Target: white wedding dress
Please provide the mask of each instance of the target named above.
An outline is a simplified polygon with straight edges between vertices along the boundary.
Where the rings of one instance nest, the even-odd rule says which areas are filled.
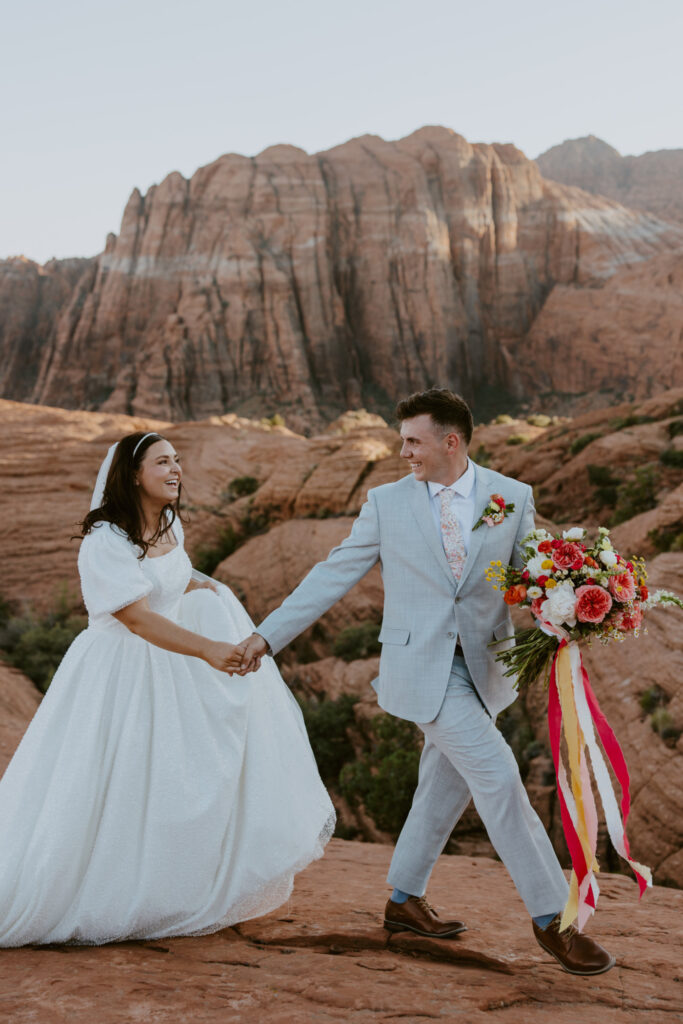
[[[295,873],[321,855],[334,827],[334,810],[318,773],[299,708],[269,657],[256,674],[232,677],[195,658],[164,651],[133,634],[111,614],[146,595],[153,610],[205,636],[235,643],[253,631],[253,623],[229,589],[219,584],[219,595],[205,589],[184,593],[193,569],[183,547],[182,528],[177,520],[173,528],[177,546],[164,556],[137,560],[135,547],[118,528],[100,523],[82,542],[78,564],[90,625],[72,643],[0,784],[0,946],[61,942],[93,943],[207,933],[270,911],[289,898]]]

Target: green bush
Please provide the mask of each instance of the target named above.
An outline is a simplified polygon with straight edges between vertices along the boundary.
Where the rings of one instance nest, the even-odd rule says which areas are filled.
[[[657,685],[655,684],[640,694],[639,703],[642,710],[647,714],[651,714],[657,708],[667,702],[667,694]]]
[[[246,475],[240,477],[234,478],[230,483],[228,487],[228,493],[233,498],[237,498],[247,496],[252,494],[259,488],[259,482],[255,477]]]
[[[578,454],[591,443],[603,435],[597,431],[592,433],[587,433],[576,438],[571,444],[569,450],[571,455],[574,456]]]
[[[587,467],[587,473],[590,484],[596,487],[601,487],[614,486],[618,484],[618,478],[614,477],[611,467],[601,465],[589,464]]]
[[[653,466],[649,465],[636,468],[634,479],[626,482],[619,486],[616,506],[609,525],[614,526],[626,521],[641,513],[656,507],[656,493],[658,485],[658,474]]]
[[[663,706],[659,706],[650,714],[650,723],[653,730],[662,736],[663,730],[671,730],[674,726],[674,719],[670,712]]]
[[[679,469],[683,467],[683,449],[669,448],[660,453],[660,461],[666,466]]]
[[[526,417],[526,422],[530,425],[543,428],[547,428],[551,425],[552,421],[551,417],[545,414],[534,414]]]
[[[335,785],[344,765],[353,760],[355,754],[347,729],[354,724],[353,707],[358,698],[348,695],[342,695],[339,699],[316,702],[308,700],[299,699],[310,742],[315,755],[321,778],[329,785]]]
[[[506,444],[511,446],[515,445],[519,445],[528,443],[531,439],[529,435],[525,434],[514,434],[509,436],[506,440]]]
[[[281,414],[277,413],[269,417],[264,417],[260,420],[262,425],[272,427],[283,427],[287,425],[284,418]]]
[[[679,551],[683,550],[683,521],[679,520],[677,522],[649,531],[648,536],[656,550],[661,551]]]
[[[47,690],[56,670],[72,642],[87,625],[87,616],[71,612],[68,600],[63,596],[58,599],[54,610],[41,617],[31,612],[23,615],[12,614],[11,608],[4,601],[0,618],[0,646],[7,661],[28,676],[43,693]]]
[[[668,429],[669,437],[672,439],[677,436],[683,434],[683,419],[679,419],[673,421],[668,424]]]
[[[229,525],[221,529],[213,546],[200,546],[194,554],[193,565],[199,571],[210,576],[221,562],[232,554],[239,545],[240,540],[233,527]]]
[[[631,414],[623,417],[614,419],[609,422],[609,426],[612,431],[617,432],[628,427],[655,422],[655,418],[651,416]]]
[[[410,808],[418,777],[418,769],[421,750],[421,733],[413,723],[380,714],[371,720],[368,739],[369,750],[362,756],[342,769],[339,779],[341,793],[351,806],[357,806],[361,801],[379,828],[396,836],[401,828]]]
[[[495,417],[494,424],[510,424],[514,422],[513,417],[507,414],[500,414]]]
[[[335,656],[343,659],[348,662],[357,659],[369,657],[380,653],[381,647],[378,640],[380,626],[373,622],[367,621],[355,626],[350,626],[340,632],[334,643],[333,652]]]
[[[484,467],[490,467],[491,454],[485,446],[484,444],[480,444],[473,456],[474,462]]]

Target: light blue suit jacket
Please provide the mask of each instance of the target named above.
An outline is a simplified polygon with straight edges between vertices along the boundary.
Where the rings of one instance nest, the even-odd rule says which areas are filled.
[[[495,492],[516,508],[501,524],[489,528],[485,524],[472,531],[467,559],[460,581],[456,583],[447,561],[431,511],[427,484],[416,481],[412,475],[390,484],[371,489],[348,537],[310,572],[286,600],[257,627],[275,654],[317,619],[380,560],[385,593],[382,626],[379,638],[382,645],[379,677],[374,683],[380,706],[393,715],[416,722],[431,722],[439,712],[447,688],[457,638],[462,646],[467,665],[481,699],[493,717],[516,698],[512,679],[504,677],[494,652],[507,646],[503,644],[492,650],[489,643],[512,637],[513,629],[508,607],[484,576],[491,560],[521,564],[520,542],[534,527],[534,503],[530,486],[475,464],[475,523]]]

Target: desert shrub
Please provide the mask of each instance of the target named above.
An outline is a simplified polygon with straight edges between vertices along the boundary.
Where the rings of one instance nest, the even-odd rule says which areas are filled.
[[[284,417],[281,414],[277,413],[269,417],[264,417],[260,420],[262,425],[272,427],[283,427],[286,425]]]
[[[652,729],[664,738],[668,738],[664,735],[665,731],[668,737],[675,731],[674,719],[670,712],[663,706],[659,706],[654,709],[650,716],[650,722]]]
[[[611,467],[592,464],[587,465],[587,471],[589,482],[594,486],[599,487],[617,485],[619,481],[613,474]]]
[[[656,492],[658,484],[658,476],[653,466],[649,465],[636,468],[633,480],[627,481],[619,486],[618,490],[616,506],[609,525],[615,526],[632,518],[637,515],[656,507]]]
[[[309,700],[299,700],[311,745],[314,752],[321,777],[329,785],[336,785],[343,766],[354,759],[355,753],[347,730],[354,722],[353,707],[358,698],[348,695],[343,695],[336,700],[322,700],[318,702]]]
[[[530,425],[543,428],[546,428],[550,426],[552,422],[552,418],[545,414],[534,414],[526,417],[526,422]]]
[[[602,436],[602,434],[598,432],[588,433],[576,438],[571,444],[569,450],[571,455],[574,456],[578,454],[591,443]]]
[[[661,551],[679,551],[683,550],[683,521],[678,521],[649,531],[648,536],[656,550]]]
[[[473,458],[474,462],[484,467],[489,467],[491,460],[491,454],[485,446],[484,444],[480,444],[477,449],[476,453],[474,453]]]
[[[235,498],[244,497],[252,494],[259,488],[259,482],[255,477],[246,475],[240,477],[234,478],[230,483],[228,487],[228,493],[230,497]]]
[[[193,555],[193,564],[196,569],[205,574],[210,576],[219,564],[236,550],[239,545],[240,539],[231,524],[220,530],[213,546],[200,546]]]
[[[609,422],[609,426],[612,431],[617,432],[628,427],[638,425],[650,423],[655,421],[655,417],[644,415],[631,414],[626,416],[614,419]]]
[[[22,615],[14,614],[9,606],[5,605],[5,616],[0,623],[0,646],[7,661],[28,676],[43,693],[47,690],[56,670],[72,642],[87,625],[87,617],[73,612],[67,597],[63,595],[57,599],[54,609],[43,616],[39,616],[30,611]]]
[[[410,808],[418,777],[418,769],[421,750],[421,733],[413,723],[379,713],[369,724],[366,745],[369,749],[358,759],[344,766],[339,777],[340,791],[352,807],[362,803],[379,828],[396,836],[401,828]]]
[[[666,703],[668,699],[666,693],[657,685],[655,684],[640,694],[639,699],[639,703],[641,708],[645,713],[650,714],[658,707]]]
[[[683,468],[683,449],[669,448],[661,452],[660,459],[663,465],[673,468]]]
[[[369,657],[380,653],[381,647],[378,640],[380,626],[374,622],[367,621],[355,626],[350,626],[341,631],[334,642],[333,652],[335,656],[342,658],[348,662],[356,659]]]
[[[240,523],[245,539],[252,536],[266,532],[269,528],[271,524],[271,513],[269,509],[265,508],[254,509],[249,502],[249,507],[247,511],[240,521]]]
[[[514,434],[509,436],[506,440],[506,445],[519,445],[528,443],[531,439],[529,435],[525,434]]]
[[[672,439],[677,436],[683,434],[683,419],[679,419],[673,421],[668,424],[668,428],[669,437]]]
[[[500,414],[495,417],[494,423],[499,424],[510,424],[514,422],[513,417],[508,414]]]

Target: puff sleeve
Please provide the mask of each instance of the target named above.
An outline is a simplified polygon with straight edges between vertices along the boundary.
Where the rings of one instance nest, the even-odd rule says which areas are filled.
[[[79,553],[78,562],[83,599],[90,618],[116,612],[148,595],[153,589],[152,583],[144,574],[137,556],[138,550],[119,528],[109,523],[104,522],[95,525],[90,533],[84,537]]]

